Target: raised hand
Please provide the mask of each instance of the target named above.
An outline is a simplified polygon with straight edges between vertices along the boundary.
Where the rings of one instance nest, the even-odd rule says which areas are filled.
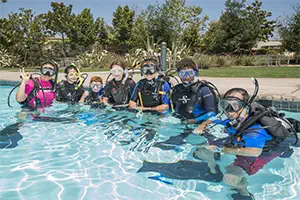
[[[23,79],[21,80],[27,82],[30,78],[30,73],[25,72],[24,68],[23,68],[19,70],[20,74],[20,78]]]

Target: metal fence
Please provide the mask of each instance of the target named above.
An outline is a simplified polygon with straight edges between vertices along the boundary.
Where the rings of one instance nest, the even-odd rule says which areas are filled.
[[[267,55],[268,57],[268,61],[267,66],[276,66],[289,65],[293,63],[294,64],[300,64],[300,56],[290,57],[282,55]]]

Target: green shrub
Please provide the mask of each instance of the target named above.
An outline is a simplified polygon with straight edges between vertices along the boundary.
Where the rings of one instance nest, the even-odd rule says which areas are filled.
[[[266,66],[268,63],[268,57],[266,56],[255,56],[254,65],[255,66]]]
[[[268,60],[268,56],[223,56],[211,55],[199,54],[195,54],[193,57],[194,61],[199,65],[199,68],[203,68],[222,67],[243,66],[263,66],[267,65]]]
[[[17,66],[17,65],[21,64],[20,62],[20,58],[21,57],[17,56],[11,54],[6,50],[2,48],[0,48],[0,68],[13,66]]]

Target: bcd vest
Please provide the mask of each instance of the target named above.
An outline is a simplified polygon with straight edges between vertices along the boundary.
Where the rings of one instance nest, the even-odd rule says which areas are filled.
[[[193,114],[194,109],[197,102],[201,101],[201,99],[199,99],[200,88],[202,87],[203,83],[199,81],[185,88],[183,84],[176,85],[171,96],[173,104],[175,108],[177,113],[186,118],[192,118],[196,117]]]
[[[160,79],[156,80],[154,84],[153,85],[149,84],[147,80],[146,79],[139,81],[140,90],[144,107],[154,107],[162,104],[162,96],[164,93],[162,90],[163,86],[165,82],[164,81]],[[141,105],[140,98],[139,100],[139,105]]]
[[[52,80],[50,80],[50,82],[52,86],[51,88],[45,88],[39,83],[39,79],[35,78],[33,79],[32,79],[34,83],[34,87],[28,95],[24,103],[25,106],[29,106],[30,108],[30,103],[29,103],[33,98],[34,100],[34,108],[40,107],[41,106],[41,102],[39,98],[37,97],[38,93],[41,90],[44,94],[44,91],[50,91],[55,92],[55,82]]]
[[[100,92],[101,90],[98,92],[89,91],[89,95],[85,98],[84,102],[89,103],[87,104],[91,104],[95,102],[99,102]]]
[[[129,84],[131,80],[129,79],[127,79],[125,83],[126,84],[119,83],[121,84],[117,84],[114,80],[110,82],[111,86],[111,93],[112,99],[110,99],[110,103],[112,103],[116,105],[121,105],[128,104],[131,93],[130,84]]]

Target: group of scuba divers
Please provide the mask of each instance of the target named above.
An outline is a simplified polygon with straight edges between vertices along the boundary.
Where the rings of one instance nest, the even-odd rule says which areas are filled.
[[[129,75],[129,71],[122,62],[113,62],[110,66],[110,75],[112,79],[103,87],[102,78],[95,76],[90,79],[89,90],[85,91],[82,84],[86,78],[87,74],[81,74],[79,70],[74,64],[65,68],[65,80],[57,83],[58,67],[54,62],[46,62],[41,65],[39,79],[23,71],[20,71],[22,80],[16,95],[16,100],[25,107],[32,109],[50,106],[54,101],[70,103],[83,103],[93,105],[111,106],[115,108],[123,108],[140,112],[154,112],[161,113],[172,112],[174,116],[179,118],[185,123],[198,125],[192,133],[206,137],[208,144],[203,144],[193,153],[193,157],[206,161],[211,173],[215,174],[221,172],[216,162],[221,154],[230,154],[237,155],[233,163],[227,166],[223,178],[224,183],[234,187],[242,196],[247,197],[251,196],[247,189],[247,176],[254,174],[276,157],[289,157],[293,152],[292,146],[298,146],[298,139],[297,132],[300,132],[300,123],[295,119],[285,118],[283,114],[278,112],[271,108],[266,108],[254,101],[259,89],[258,80],[252,79],[256,89],[251,97],[244,88],[233,88],[227,91],[222,98],[214,85],[207,81],[198,79],[198,67],[192,59],[186,58],[180,61],[176,65],[177,75],[182,82],[174,86],[170,83],[170,77],[177,79],[174,75],[176,72],[160,72],[160,66],[156,59],[144,59],[140,64],[140,71],[143,78],[136,83]],[[224,125],[228,138],[217,138],[207,130],[216,125]],[[226,119],[217,118],[220,113],[226,115]]]

